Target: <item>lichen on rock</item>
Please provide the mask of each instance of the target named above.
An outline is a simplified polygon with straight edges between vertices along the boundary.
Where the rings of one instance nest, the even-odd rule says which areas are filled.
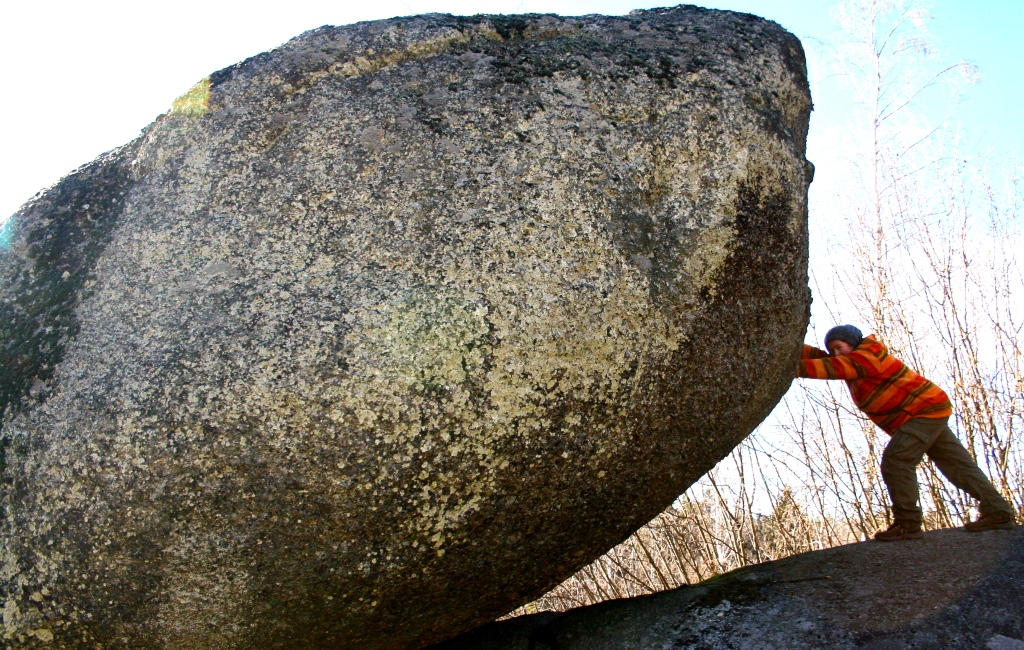
[[[803,152],[810,104],[800,43],[776,25],[748,15],[680,7],[613,17],[424,16],[311,30],[281,47],[215,73],[133,142],[76,171],[23,207],[5,230],[0,256],[2,467],[4,626],[9,642],[29,646],[48,634],[62,647],[105,645],[125,636],[141,647],[223,648],[318,647],[415,648],[453,635],[536,597],[644,524],[748,434],[787,389],[807,319],[806,189],[812,172]]]
[[[210,78],[206,77],[196,84],[173,102],[170,113],[174,114],[197,117],[206,113],[209,108],[208,104],[210,88]]]

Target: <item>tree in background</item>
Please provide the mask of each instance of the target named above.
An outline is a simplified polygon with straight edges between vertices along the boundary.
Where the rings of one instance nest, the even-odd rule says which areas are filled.
[[[1021,511],[1024,507],[1024,360],[1020,343],[1024,317],[1024,280],[1019,251],[1024,249],[1018,168],[995,185],[987,179],[1001,175],[962,156],[954,124],[944,113],[978,74],[967,62],[940,65],[925,29],[927,14],[917,3],[900,0],[850,0],[833,10],[847,40],[810,52],[825,57],[854,100],[850,126],[833,146],[847,154],[832,175],[844,181],[812,204],[811,217],[838,226],[820,233],[811,251],[811,275],[815,298],[813,321],[825,327],[850,320],[877,334],[902,359],[945,389],[955,405],[951,426],[1003,494]],[[886,436],[858,412],[841,382],[796,383],[768,420],[749,439],[645,528],[536,602],[516,612],[569,608],[612,598],[634,596],[699,581],[737,567],[867,538],[889,522],[888,501],[878,468]],[[927,528],[958,526],[971,517],[972,503],[942,479],[930,462],[919,468]]]
[[[829,290],[817,293],[832,313],[856,314],[857,320],[879,335],[899,357],[946,389],[955,404],[954,429],[1007,497],[1021,508],[1021,445],[1022,369],[1018,337],[1024,318],[1020,290],[1024,285],[1014,243],[1020,239],[1019,194],[1015,178],[999,193],[961,153],[955,133],[946,119],[935,125],[934,115],[954,97],[977,78],[975,68],[964,62],[937,66],[924,26],[926,14],[919,6],[897,1],[860,0],[839,6],[837,17],[851,41],[840,45],[838,58],[856,98],[858,128],[849,150],[857,153],[848,161],[851,181],[836,193],[835,205],[846,206],[845,228],[832,238],[829,258],[840,263],[815,267],[815,274],[830,276]],[[969,516],[970,501],[939,478],[932,464],[922,466],[924,492],[931,496],[927,505],[935,526],[956,526]],[[878,493],[865,496],[865,503],[886,503],[877,474],[877,452],[885,443],[871,424],[857,415],[868,458],[862,459],[863,484]],[[834,414],[850,414],[832,390],[816,397]],[[850,429],[834,423],[833,430]]]

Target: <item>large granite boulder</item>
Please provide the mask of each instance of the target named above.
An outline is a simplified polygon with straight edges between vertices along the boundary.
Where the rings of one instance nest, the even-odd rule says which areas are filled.
[[[753,429],[788,388],[807,320],[806,191],[812,171],[803,154],[810,105],[801,44],[778,26],[753,16],[682,7],[613,17],[418,17],[319,29],[203,80],[133,142],[79,169],[29,202],[2,230],[0,263],[3,557],[0,581],[7,643],[182,648],[415,648],[452,636],[537,597],[652,518]]]

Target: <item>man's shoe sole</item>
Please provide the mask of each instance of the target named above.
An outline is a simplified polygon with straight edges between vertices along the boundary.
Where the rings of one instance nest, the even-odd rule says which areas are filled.
[[[1001,523],[991,524],[980,527],[971,527],[965,524],[964,529],[968,532],[983,532],[989,530],[1012,530],[1016,525],[1012,522],[1003,522]]]
[[[909,540],[915,540],[923,538],[923,532],[921,531],[911,533],[905,533],[899,536],[887,537],[875,537],[874,540],[881,542],[891,542]]]

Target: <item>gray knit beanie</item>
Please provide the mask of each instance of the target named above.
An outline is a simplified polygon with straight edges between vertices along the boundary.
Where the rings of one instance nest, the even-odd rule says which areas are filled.
[[[837,340],[844,342],[855,348],[863,341],[863,334],[858,328],[852,325],[846,324],[836,326],[830,329],[825,336],[825,348],[827,349],[830,341]]]

